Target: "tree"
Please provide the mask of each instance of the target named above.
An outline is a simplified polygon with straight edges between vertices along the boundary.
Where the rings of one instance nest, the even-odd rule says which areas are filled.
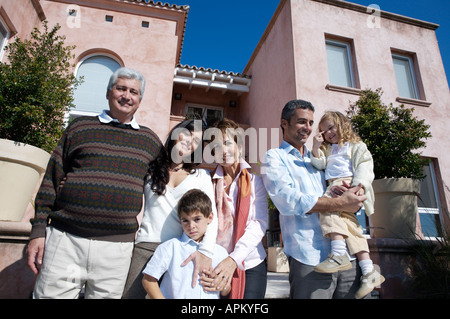
[[[65,127],[64,116],[73,106],[73,90],[80,83],[69,69],[74,66],[69,63],[74,57],[71,53],[75,46],[64,46],[65,36],[56,35],[61,26],[57,25],[49,31],[48,24],[45,20],[42,33],[35,27],[31,33],[31,40],[22,40],[18,38],[5,49],[8,54],[8,63],[0,63],[0,138],[8,139],[36,146],[50,152],[54,149]]]
[[[373,157],[374,163],[374,171],[376,179],[387,178],[399,178],[406,177],[416,179],[422,179],[425,177],[422,170],[423,166],[427,164],[428,160],[421,157],[421,153],[415,151],[422,148],[426,145],[425,140],[431,137],[431,133],[427,132],[430,126],[426,124],[424,120],[420,120],[413,116],[414,108],[406,108],[403,104],[397,107],[383,104],[381,98],[383,93],[381,89],[373,90],[367,89],[362,92],[358,101],[350,106],[347,111],[347,115],[351,120],[355,130],[366,144]]]

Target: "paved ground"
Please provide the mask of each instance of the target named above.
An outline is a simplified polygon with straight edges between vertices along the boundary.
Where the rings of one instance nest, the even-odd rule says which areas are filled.
[[[268,272],[268,276],[266,293],[265,298],[268,299],[289,299],[289,288],[288,273],[280,273]]]
[[[268,272],[267,287],[266,292],[265,299],[289,299],[289,291],[290,289],[288,275],[289,277],[289,273],[282,273]],[[371,294],[371,296],[366,298],[373,299],[380,299],[379,292],[376,288]]]

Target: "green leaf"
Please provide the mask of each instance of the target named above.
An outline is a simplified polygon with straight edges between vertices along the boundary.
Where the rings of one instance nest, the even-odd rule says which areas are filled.
[[[42,31],[37,28],[33,29],[29,38],[24,40],[17,38],[5,48],[9,63],[0,63],[0,138],[6,138],[36,146],[51,152],[59,139],[65,127],[64,116],[73,106],[73,91],[81,82],[74,77],[69,61],[73,60],[72,50],[76,47],[64,45],[65,37],[58,34],[61,26],[57,25],[50,30],[47,21],[44,21]]]

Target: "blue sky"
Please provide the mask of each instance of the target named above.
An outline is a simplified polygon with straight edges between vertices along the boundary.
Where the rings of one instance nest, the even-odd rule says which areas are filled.
[[[181,62],[187,65],[236,72],[242,72],[250,58],[278,5],[279,0],[175,0],[171,2],[180,5],[189,5],[191,8],[189,13]],[[375,3],[382,10],[438,24],[440,25],[436,32],[447,76],[450,77],[450,0],[352,0],[351,2],[367,6]]]

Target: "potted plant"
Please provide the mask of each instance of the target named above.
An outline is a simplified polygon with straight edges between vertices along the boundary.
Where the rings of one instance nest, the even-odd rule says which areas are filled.
[[[35,28],[31,33],[30,41],[18,38],[6,47],[7,63],[0,63],[0,169],[1,182],[0,187],[0,201],[2,205],[0,212],[0,220],[20,222],[40,179],[45,170],[52,151],[60,137],[65,127],[64,117],[73,105],[73,90],[79,83],[71,71],[72,47],[64,46],[65,37],[56,35],[61,26],[57,25],[50,30],[45,21],[42,32]]]
[[[425,140],[432,137],[428,131],[429,127],[424,120],[420,120],[413,115],[414,108],[408,108],[403,105],[397,106],[382,104],[381,97],[383,93],[381,89],[373,90],[368,89],[361,92],[359,100],[350,106],[346,114],[351,120],[355,130],[366,144],[373,157],[375,178],[373,185],[375,196],[375,214],[370,217],[374,237],[414,238],[417,212],[417,197],[420,193],[419,186],[419,180],[424,178],[423,168],[429,161],[421,157],[419,150],[426,145]]]

